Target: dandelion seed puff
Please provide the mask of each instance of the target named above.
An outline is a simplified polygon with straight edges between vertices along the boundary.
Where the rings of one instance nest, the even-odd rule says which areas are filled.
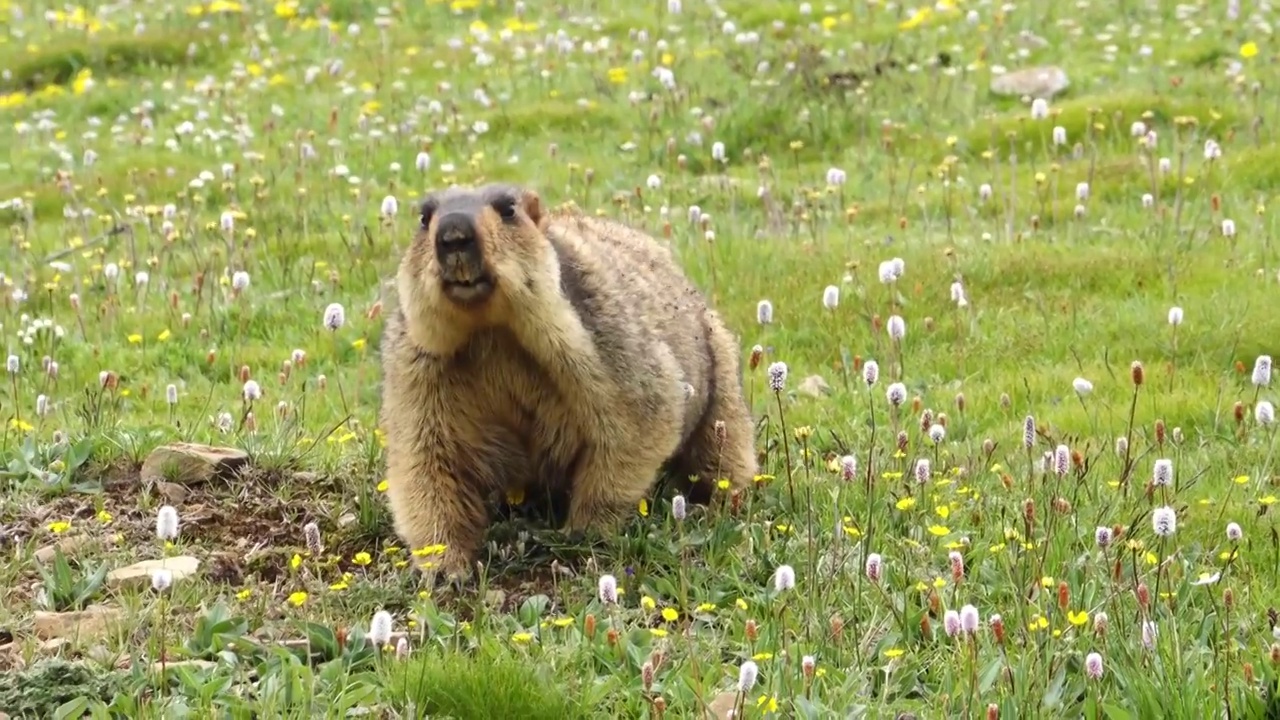
[[[345,325],[345,309],[340,303],[332,303],[326,307],[323,317],[324,326],[331,331],[336,331]]]
[[[944,630],[949,637],[955,637],[961,630],[961,619],[959,613],[953,609],[948,609],[944,615]]]
[[[156,525],[156,533],[159,540],[168,541],[175,539],[178,535],[179,525],[179,520],[177,510],[168,504],[160,508],[157,514]]]
[[[1158,630],[1154,621],[1148,620],[1143,620],[1141,627],[1141,640],[1144,647],[1148,650],[1153,650],[1158,636]]]
[[[727,158],[726,149],[724,143],[717,141],[712,144],[711,149],[711,156],[714,161],[724,163]]]
[[[1272,403],[1264,400],[1260,401],[1256,404],[1254,413],[1256,422],[1260,425],[1267,426],[1273,423],[1275,419],[1275,412]]]
[[[976,633],[980,624],[980,616],[978,610],[972,605],[967,604],[961,608],[960,615],[960,625],[962,630],[966,633],[971,635]]]
[[[774,588],[776,592],[784,592],[795,588],[796,579],[794,569],[789,565],[784,564],[778,567],[775,572],[773,579]]]
[[[1175,512],[1171,507],[1166,506],[1154,509],[1152,515],[1152,519],[1153,531],[1158,537],[1165,538],[1172,536],[1176,531],[1176,525],[1177,521]]]
[[[760,325],[766,325],[772,323],[773,319],[773,307],[771,302],[766,299],[762,299],[757,304],[757,320]]]
[[[253,380],[249,380],[244,383],[243,390],[243,396],[246,401],[255,401],[261,398],[261,389],[259,383]]]
[[[886,397],[889,403],[895,407],[899,407],[906,401],[907,391],[904,384],[900,382],[896,382],[889,385],[886,391]]]
[[[1204,148],[1204,156],[1205,160],[1214,160],[1220,158],[1222,153],[1220,145],[1214,140],[1210,138],[1205,141]]]
[[[1094,680],[1100,679],[1103,675],[1104,670],[1102,656],[1096,652],[1091,652],[1086,657],[1084,666],[1087,677]]]
[[[1226,527],[1226,536],[1228,541],[1233,542],[1239,542],[1242,538],[1243,533],[1240,524],[1231,521]]]
[[[234,230],[235,222],[235,218],[233,213],[229,211],[224,211],[220,217],[220,226],[223,232],[231,232]]]
[[[1232,219],[1223,219],[1221,223],[1221,234],[1227,238],[1233,238],[1236,234],[1236,225]]]
[[[904,319],[897,315],[889,316],[886,326],[890,338],[896,341],[900,341],[904,338],[906,329]]]
[[[946,435],[945,427],[940,424],[935,423],[928,428],[928,436],[933,444],[937,445],[942,443]]]
[[[788,371],[787,365],[783,362],[779,361],[771,364],[768,369],[768,374],[770,389],[776,393],[780,392],[784,389]]]
[[[1063,477],[1068,473],[1070,460],[1070,452],[1068,446],[1059,444],[1055,449],[1053,455],[1053,469],[1055,474],[1059,477]]]
[[[964,286],[958,281],[951,283],[950,290],[951,302],[959,302],[965,298]]]
[[[1024,447],[1028,449],[1032,448],[1035,444],[1036,432],[1036,423],[1033,416],[1029,415],[1024,418],[1024,428],[1023,439]]]
[[[749,660],[742,663],[739,670],[738,685],[739,692],[746,693],[750,691],[756,683],[758,676],[758,665],[753,661]]]
[[[1131,137],[1140,138],[1144,137],[1147,131],[1146,125],[1141,121],[1134,121],[1131,125],[1130,131]]]
[[[838,306],[839,300],[839,288],[833,285],[829,285],[824,290],[822,298],[822,302],[824,307],[829,310],[834,310]]]
[[[314,556],[320,555],[323,550],[321,534],[317,524],[314,522],[308,522],[303,529],[303,533],[305,544],[309,552]]]
[[[914,478],[918,484],[925,484],[932,477],[931,466],[931,461],[927,458],[918,458],[915,463],[913,470]]]
[[[104,278],[110,282],[114,283],[119,278],[119,266],[115,263],[108,263],[103,269]]]
[[[830,186],[843,186],[847,180],[847,174],[842,170],[835,167],[828,169],[826,176],[826,183]]]
[[[178,390],[176,384],[169,384],[166,388],[166,401],[169,406],[176,405],[178,401]]]
[[[865,570],[867,578],[873,582],[879,582],[882,576],[884,567],[882,556],[877,553],[871,553],[866,557]]]
[[[215,425],[220,432],[225,434],[231,430],[233,425],[233,419],[230,413],[223,411],[216,417]]]
[[[49,402],[48,397],[44,394],[39,394],[36,399],[36,415],[42,417],[48,414],[49,408]]]
[[[380,210],[382,215],[386,217],[393,217],[397,215],[398,211],[398,199],[393,195],[387,195],[382,201]]]
[[[1168,323],[1173,326],[1178,326],[1182,324],[1184,315],[1183,310],[1181,307],[1174,306],[1169,309],[1168,314]]]
[[[879,372],[878,363],[873,360],[867,360],[864,365],[863,372],[864,383],[869,387],[874,386],[878,379]],[[904,398],[905,396],[905,387],[904,389]]]
[[[1171,159],[1167,157],[1161,157],[1158,162],[1158,169],[1161,175],[1167,174],[1171,171],[1172,167]]]
[[[1093,384],[1088,380],[1082,377],[1078,377],[1073,380],[1073,388],[1078,395],[1083,397],[1089,395],[1093,390]]]
[[[1115,451],[1118,456],[1123,456],[1127,453],[1129,445],[1128,439],[1124,436],[1116,437],[1115,446]]]
[[[879,264],[878,275],[879,279],[882,284],[888,284],[893,282],[897,279],[891,262],[886,261]]]
[[[374,614],[368,635],[369,640],[376,646],[381,647],[389,644],[392,632],[392,618],[389,612],[381,610]]]
[[[404,660],[409,656],[410,650],[410,646],[407,637],[401,636],[397,642],[395,653],[397,660]]]
[[[1113,532],[1110,527],[1102,526],[1098,526],[1095,530],[1095,540],[1097,545],[1101,548],[1106,548],[1111,544],[1113,537]]]
[[[979,187],[978,191],[979,201],[984,203],[990,200],[993,194],[993,187],[988,183],[982,183]]]
[[[655,174],[648,176],[646,183],[647,187],[651,190],[658,190],[661,186],[661,179]]]
[[[1152,208],[1154,205],[1154,196],[1150,193],[1143,193],[1141,197],[1141,203],[1143,208],[1148,209]]]
[[[675,519],[679,521],[685,520],[687,515],[687,503],[686,498],[682,495],[676,495],[672,500],[672,514]]]
[[[1173,477],[1173,464],[1171,459],[1156,459],[1153,469],[1153,485],[1158,487],[1171,486]]]
[[[1062,126],[1054,126],[1052,133],[1052,144],[1055,146],[1062,146],[1067,144],[1067,134],[1066,129]]]
[[[855,479],[857,470],[857,462],[855,457],[851,455],[846,455],[841,458],[840,465],[841,476],[843,480],[848,481]]]
[[[1038,120],[1047,118],[1049,113],[1049,106],[1047,101],[1043,98],[1037,98],[1033,100],[1031,107],[1031,116],[1033,120]]]
[[[617,604],[617,581],[615,576],[607,574],[601,576],[598,582],[598,596],[601,602],[605,604]]]
[[[172,572],[167,569],[162,568],[151,571],[151,584],[153,589],[157,592],[163,592],[168,589],[172,585],[173,577]]]
[[[420,172],[425,172],[431,167],[431,157],[426,151],[418,153],[415,159],[415,167]]]
[[[1256,358],[1254,367],[1252,373],[1252,384],[1256,386],[1268,386],[1271,380],[1272,362],[1271,356],[1267,355],[1262,355]]]
[[[16,355],[12,354],[8,356],[6,363],[7,372],[11,375],[17,375],[20,370],[20,358]]]
[[[231,283],[233,289],[237,292],[242,292],[248,288],[250,284],[250,276],[248,272],[244,271],[237,271],[233,274]]]

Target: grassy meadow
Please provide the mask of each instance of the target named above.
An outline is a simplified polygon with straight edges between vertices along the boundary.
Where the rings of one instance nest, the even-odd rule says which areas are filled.
[[[7,362],[0,393],[0,716],[41,718],[1031,718],[1280,718],[1276,427],[1270,357],[1280,354],[1280,268],[1274,188],[1280,186],[1280,75],[1269,10],[1253,2],[1075,2],[803,3],[792,0],[277,2],[167,0],[87,6],[1,1],[0,7],[0,216],[3,220],[0,320]],[[517,496],[499,512],[476,584],[460,591],[421,586],[383,503],[378,351],[391,280],[427,190],[498,180],[529,184],[545,201],[620,218],[665,239],[741,338],[744,378],[757,419],[762,471],[750,490],[694,507],[657,492],[618,533],[571,543]],[[163,480],[140,471],[154,450],[181,441],[245,452],[229,473],[164,464]],[[1046,103],[990,91],[994,76],[1044,63],[1063,67],[1071,85]]]

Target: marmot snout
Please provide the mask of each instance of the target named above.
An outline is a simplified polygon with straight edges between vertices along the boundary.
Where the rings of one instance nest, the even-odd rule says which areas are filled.
[[[490,518],[489,503],[504,492],[567,489],[570,498],[567,529],[581,529],[634,510],[664,468],[695,480],[703,497],[720,477],[744,487],[756,473],[752,419],[742,395],[739,343],[681,271],[667,247],[650,236],[618,223],[568,212],[546,215],[536,192],[516,185],[448,189],[425,199],[419,233],[402,260],[397,280],[398,303],[384,330],[382,423],[388,439],[388,496],[397,531],[413,548],[445,545],[445,554],[424,561],[448,572],[466,571],[481,543]]]

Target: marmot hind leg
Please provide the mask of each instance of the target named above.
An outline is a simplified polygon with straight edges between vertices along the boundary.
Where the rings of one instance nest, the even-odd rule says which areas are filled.
[[[674,471],[682,475],[676,478],[683,486],[690,476],[696,476],[687,493],[688,501],[700,504],[706,504],[718,489],[716,484],[723,479],[728,479],[731,491],[748,487],[753,481],[758,471],[752,416],[743,393],[737,342],[714,311],[707,310],[707,318],[712,352],[713,368],[710,402],[702,423],[688,440],[679,456],[672,464]]]

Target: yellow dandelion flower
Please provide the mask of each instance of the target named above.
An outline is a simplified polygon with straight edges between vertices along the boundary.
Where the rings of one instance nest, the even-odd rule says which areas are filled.
[[[651,597],[646,595],[641,597],[640,603],[642,608],[648,611],[653,611],[656,607],[656,601]]]
[[[916,504],[916,499],[913,497],[906,497],[899,500],[895,503],[895,506],[898,510],[905,511],[912,509]]]
[[[638,511],[641,517],[646,517],[649,515],[649,511],[648,504],[647,500],[642,498],[639,502]]]
[[[697,606],[696,611],[700,613],[709,613],[715,611],[717,606],[713,603],[704,602]]]
[[[555,627],[562,628],[568,627],[574,624],[575,620],[571,617],[561,617],[563,618],[558,618],[552,621],[552,623]]]
[[[745,599],[740,598],[735,601],[735,606],[740,610],[745,611],[748,609],[748,605]]]
[[[756,706],[759,708],[766,714],[778,712],[778,702],[776,696],[768,695],[762,695],[757,699]]]
[[[679,619],[679,612],[673,608],[667,607],[662,610],[661,615],[666,622],[674,622]]]
[[[308,598],[308,594],[304,591],[297,591],[288,596],[288,602],[296,607],[300,607],[305,604]]]
[[[71,527],[71,523],[68,521],[63,521],[53,521],[47,525],[47,529],[54,534],[60,534],[66,531]]]
[[[884,651],[884,656],[889,659],[894,659],[902,656],[906,652],[900,648],[891,648]]]
[[[368,566],[372,561],[370,554],[362,551],[355,554],[352,559],[353,563],[359,566]]]
[[[1081,626],[1087,623],[1089,619],[1089,613],[1083,609],[1079,611],[1070,611],[1067,615],[1068,621],[1075,626]]]
[[[131,344],[138,344],[142,342],[143,336],[140,334],[135,333],[127,336],[127,341]]]
[[[951,532],[948,527],[941,525],[933,525],[928,528],[929,533],[937,537],[942,537],[947,535]]]
[[[102,510],[97,513],[96,517],[100,522],[105,525],[110,524],[113,520],[112,514],[105,510]]]
[[[662,628],[651,628],[649,630],[652,637],[658,638],[664,638],[668,636],[668,631]]]
[[[389,486],[388,480],[384,479],[377,484],[376,489],[379,492],[386,492]]]
[[[296,552],[292,557],[290,561],[290,565],[291,569],[297,569],[302,563],[303,559],[301,555]]]
[[[532,641],[533,635],[528,632],[518,632],[512,635],[512,640],[517,643],[522,644],[526,644]]]
[[[249,599],[252,595],[252,590],[248,588],[244,588],[235,594],[237,601],[243,602]]]
[[[1255,42],[1249,41],[1242,44],[1239,50],[1240,57],[1247,59],[1255,57],[1258,53],[1258,47]]]

